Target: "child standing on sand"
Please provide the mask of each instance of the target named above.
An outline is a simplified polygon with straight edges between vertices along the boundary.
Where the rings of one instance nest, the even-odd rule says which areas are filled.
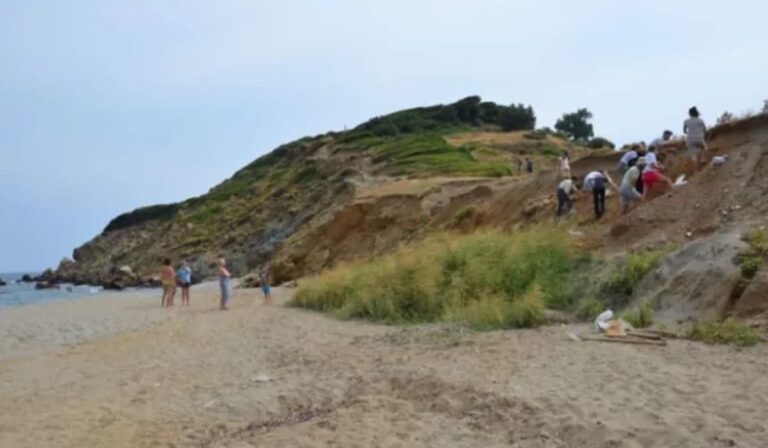
[[[259,279],[260,287],[264,296],[265,303],[269,304],[272,300],[271,291],[271,287],[272,279],[268,269],[266,268],[261,271],[259,275]]]
[[[229,271],[226,268],[226,261],[224,258],[220,258],[218,262],[218,271],[219,281],[221,292],[220,306],[220,310],[227,310],[227,304],[229,300],[229,279],[231,275]]]
[[[161,306],[165,307],[169,307],[173,306],[176,287],[176,278],[174,270],[171,264],[171,260],[168,258],[164,259],[163,266],[160,271],[160,278],[163,288],[163,294],[161,302]]]
[[[181,290],[182,302],[182,306],[189,306],[189,292],[191,284],[191,270],[186,261],[182,261],[181,266],[176,273],[177,280]]]

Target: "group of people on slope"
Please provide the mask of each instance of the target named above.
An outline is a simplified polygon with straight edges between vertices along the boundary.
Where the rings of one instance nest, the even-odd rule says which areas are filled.
[[[664,165],[665,155],[658,150],[671,139],[673,132],[667,129],[660,137],[653,140],[646,151],[638,145],[634,145],[620,157],[617,169],[621,180],[618,187],[605,170],[595,170],[586,175],[582,183],[582,190],[593,194],[594,211],[596,219],[600,219],[605,211],[606,185],[611,187],[618,193],[621,214],[625,214],[633,203],[646,198],[650,192],[664,193],[672,188],[673,183],[671,179],[663,174],[665,169]],[[695,173],[705,163],[707,146],[705,141],[706,127],[696,107],[689,109],[689,118],[684,121],[683,130],[686,137],[686,147]],[[571,174],[570,161],[566,150],[560,158],[560,181],[556,192],[557,200],[556,219],[572,211],[573,197],[580,195],[576,183],[579,179]]]
[[[163,290],[161,302],[161,307],[172,307],[174,304],[175,295],[177,287],[181,289],[182,301],[182,306],[189,306],[190,296],[190,290],[192,283],[192,271],[187,262],[183,260],[177,270],[174,270],[171,259],[166,258],[160,270],[160,279],[162,284]],[[227,310],[230,297],[230,280],[231,274],[226,266],[226,259],[220,258],[217,262],[217,273],[220,292],[220,297],[219,306],[220,310]],[[271,303],[272,298],[271,293],[272,278],[268,270],[264,269],[259,274],[259,284],[265,300],[267,304]]]

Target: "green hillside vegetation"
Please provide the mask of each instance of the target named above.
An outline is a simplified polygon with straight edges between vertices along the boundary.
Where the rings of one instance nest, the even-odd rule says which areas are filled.
[[[512,175],[511,169],[506,162],[478,158],[471,146],[455,147],[448,144],[442,136],[454,133],[485,128],[513,130],[529,130],[535,127],[536,119],[532,107],[522,105],[503,106],[490,102],[483,102],[476,95],[451,104],[405,110],[372,119],[349,131],[304,138],[282,146],[254,161],[205,194],[180,203],[143,207],[116,217],[105,228],[104,233],[139,225],[148,221],[166,222],[181,216],[182,223],[203,224],[215,218],[230,222],[245,218],[224,204],[229,201],[247,198],[246,211],[274,199],[277,192],[281,201],[301,201],[305,186],[319,182],[323,177],[306,155],[326,145],[330,154],[360,153],[370,157],[375,164],[376,174],[389,175],[428,176],[432,175],[497,176]],[[222,217],[221,212],[231,215]]]

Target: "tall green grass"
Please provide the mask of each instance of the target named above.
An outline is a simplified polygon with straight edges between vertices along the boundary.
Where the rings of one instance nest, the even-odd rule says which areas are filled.
[[[657,249],[646,249],[634,252],[630,254],[623,260],[622,260],[613,273],[605,282],[602,287],[603,293],[614,297],[610,301],[613,306],[623,306],[632,294],[634,289],[643,278],[659,265],[662,258],[674,250],[674,246],[667,246]]]
[[[359,318],[389,323],[449,321],[460,322],[482,329],[537,326],[543,322],[545,307],[563,295],[577,261],[569,247],[567,235],[557,230],[546,229],[524,232],[512,235],[493,231],[464,236],[441,235],[402,249],[393,254],[376,260],[344,265],[303,282],[290,304],[294,306],[335,313],[342,318]]]
[[[715,321],[715,320],[698,322],[693,325],[688,333],[689,338],[712,344],[731,344],[745,346],[749,346],[757,344],[762,339],[759,333],[754,329],[743,323],[731,318],[721,321]]]

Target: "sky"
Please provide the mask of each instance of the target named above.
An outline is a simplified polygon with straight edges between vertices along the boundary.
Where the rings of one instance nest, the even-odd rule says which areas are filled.
[[[552,126],[561,114],[585,106],[593,112],[596,133],[619,143],[653,139],[666,127],[679,132],[688,107],[697,105],[709,123],[726,110],[737,113],[758,110],[768,95],[768,1],[733,1],[461,0],[363,0],[197,1],[193,0],[25,1],[0,0],[0,272],[31,271],[55,266],[76,247],[98,234],[112,217],[140,206],[178,201],[204,193],[244,165],[281,144],[306,136],[353,126],[372,117],[405,108],[452,102],[473,94],[501,104],[522,103],[534,105],[539,126]]]

